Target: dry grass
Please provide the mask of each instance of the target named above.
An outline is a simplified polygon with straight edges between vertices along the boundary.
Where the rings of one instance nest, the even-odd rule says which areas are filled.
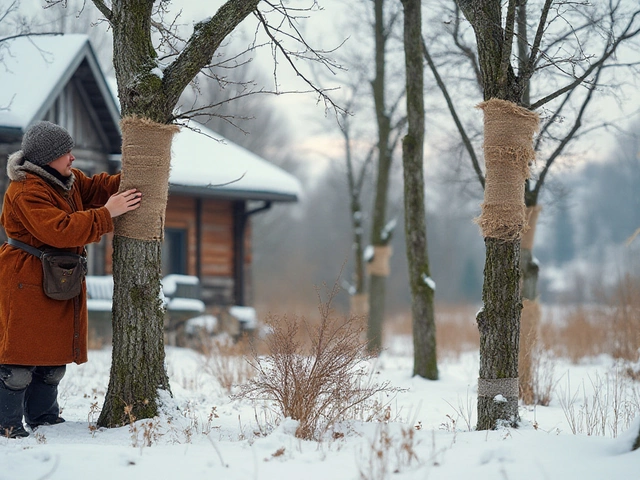
[[[552,352],[554,356],[567,358],[576,363],[585,357],[591,357],[606,353],[610,353],[606,342],[611,326],[603,320],[604,312],[601,307],[593,307],[587,308],[579,306],[570,310],[561,318],[557,318],[558,314],[550,312],[543,320],[540,337],[543,349]]]
[[[234,342],[229,336],[223,335],[216,337],[202,338],[199,343],[201,352],[205,360],[203,367],[205,371],[213,376],[227,392],[230,392],[234,386],[244,384],[254,376],[254,371],[247,359],[251,352],[249,339],[243,336],[238,342]]]
[[[451,358],[456,359],[463,353],[479,349],[479,334],[475,318],[478,307],[470,305],[436,305],[435,311],[436,325],[436,340],[438,359]],[[398,314],[391,318],[385,325],[385,339],[397,335],[412,337],[412,321],[410,311],[403,314]]]
[[[640,277],[626,276],[608,296],[603,298],[603,303],[595,305],[580,305],[562,310],[543,309],[539,338],[540,351],[531,353],[531,359],[533,372],[544,367],[539,364],[545,362],[543,356],[565,357],[576,363],[584,358],[605,354],[634,363],[640,359]],[[462,353],[479,349],[479,335],[475,318],[478,307],[466,305],[441,305],[436,305],[436,331],[438,354],[439,359],[456,358]],[[390,318],[385,325],[385,338],[396,336],[411,337],[412,332],[410,311],[402,314],[397,314]]]
[[[571,385],[570,376],[566,376],[566,385],[559,387],[559,402],[562,408],[572,433],[579,434],[617,437],[620,433],[629,429],[640,408],[640,385],[624,374],[624,367],[620,364],[617,369],[602,376],[598,375],[594,378],[590,378],[587,385],[584,381],[576,387]]]
[[[324,303],[319,297],[320,322],[316,325],[309,325],[303,318],[282,316],[271,316],[268,322],[271,332],[266,341],[269,353],[265,356],[253,354],[251,363],[257,375],[242,387],[237,396],[254,400],[273,400],[284,417],[299,421],[296,437],[307,439],[319,438],[336,422],[361,413],[361,409],[366,402],[375,400],[378,394],[397,391],[386,382],[379,384],[372,379],[367,361],[373,357],[366,350],[367,343],[364,337],[364,324],[355,317],[340,318],[333,315],[331,303],[339,288],[335,286]],[[301,335],[308,341],[300,342]]]

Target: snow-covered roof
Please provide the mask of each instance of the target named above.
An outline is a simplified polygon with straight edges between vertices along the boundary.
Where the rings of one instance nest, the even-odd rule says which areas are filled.
[[[170,177],[171,192],[197,193],[201,195],[262,200],[287,201],[295,201],[300,197],[301,189],[300,182],[293,176],[258,156],[201,125],[191,122],[190,128],[182,127],[180,132],[174,138],[172,146],[172,163]]]
[[[3,61],[0,65],[0,129],[23,133],[29,125],[43,118],[81,63],[88,61],[113,123],[118,128],[120,115],[116,94],[100,69],[87,36],[79,34],[66,34],[17,37],[7,41]],[[297,201],[301,192],[301,185],[297,179],[283,170],[199,124],[191,122],[191,129],[183,127],[174,139],[170,183],[172,192],[223,198],[274,201]]]
[[[59,35],[50,34],[24,36],[4,41],[3,60],[0,64],[0,127],[24,132],[29,125],[42,118],[67,84],[81,63],[86,60],[94,74],[96,82],[106,102],[112,118],[117,126],[119,115],[116,102],[110,92],[91,46],[87,35],[79,34],[71,34]]]

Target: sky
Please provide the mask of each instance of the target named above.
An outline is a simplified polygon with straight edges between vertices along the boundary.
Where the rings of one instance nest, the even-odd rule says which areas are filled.
[[[640,428],[639,409],[639,387],[620,376],[620,366],[607,356],[585,359],[576,365],[561,359],[553,360],[553,371],[556,384],[549,407],[520,407],[521,422],[518,429],[504,428],[491,431],[474,431],[478,356],[477,350],[440,360],[440,379],[435,382],[412,376],[411,338],[395,336],[380,358],[367,364],[375,381],[388,380],[393,387],[406,389],[392,397],[375,397],[389,412],[387,421],[362,421],[363,417],[375,413],[382,419],[381,408],[369,405],[358,415],[335,426],[318,441],[304,441],[294,437],[297,422],[283,417],[272,404],[232,398],[216,379],[206,358],[192,350],[167,346],[166,365],[174,398],[164,396],[161,416],[115,429],[96,429],[95,422],[102,406],[109,376],[111,349],[90,350],[88,364],[69,366],[60,386],[59,400],[66,423],[41,427],[27,439],[0,439],[0,480],[64,480],[86,478],[94,480],[168,480],[189,478],[195,480],[300,480],[387,480],[640,480],[640,451],[629,451]],[[587,427],[589,417],[594,425],[604,424],[604,435],[586,433],[600,427]],[[612,435],[615,417],[618,421],[616,436]],[[618,417],[612,412],[617,398]],[[578,433],[573,434],[569,417]]]
[[[297,154],[309,163],[329,158],[341,158],[343,154],[342,140],[335,123],[335,115],[327,109],[315,93],[281,95],[273,99],[273,106],[286,114]],[[341,0],[319,0],[313,11],[301,13],[298,26],[311,46],[320,50],[330,50],[345,41],[348,48],[352,48],[362,37],[349,29],[353,28],[353,11]],[[444,103],[429,71],[425,68],[425,85],[427,93],[427,127],[426,146],[427,162],[436,162],[440,154],[435,146],[445,141],[447,136],[456,135],[452,121],[444,112]],[[589,117],[598,121],[609,121],[623,118],[637,110],[640,103],[640,94],[632,82],[623,89],[614,88],[619,96],[617,101],[612,96],[596,100],[591,108]],[[168,19],[180,13],[178,21],[185,36],[190,34],[194,23],[212,16],[225,1],[219,0],[204,2],[197,0],[174,0],[168,4]],[[591,132],[582,142],[586,145],[580,150],[581,158],[598,161],[606,157],[615,146],[616,129]],[[276,70],[280,91],[308,90],[309,88],[281,56]],[[258,21],[251,15],[230,38],[229,44],[237,49],[248,44],[257,29]],[[254,54],[254,59],[268,79],[273,74],[274,64],[270,49],[267,45]],[[457,108],[462,115],[481,121],[481,113],[474,108],[481,99],[469,99],[468,105],[460,101]],[[335,76],[328,74],[323,81],[335,86],[356,72],[338,71]],[[44,0],[21,0],[21,11],[32,12],[41,8]],[[620,52],[619,61],[631,63],[638,60],[638,50],[628,49]],[[295,61],[297,68],[310,79],[314,76],[307,61]],[[423,27],[423,33],[428,39],[436,27],[433,23],[426,23]],[[365,111],[354,117],[356,122],[367,122],[371,117]],[[339,103],[342,99],[344,91],[338,90],[331,94]],[[310,7],[314,2],[310,0],[296,3],[296,7]],[[88,0],[87,11],[95,9]],[[264,42],[264,34],[260,33],[258,38]],[[104,28],[103,24],[91,28]]]

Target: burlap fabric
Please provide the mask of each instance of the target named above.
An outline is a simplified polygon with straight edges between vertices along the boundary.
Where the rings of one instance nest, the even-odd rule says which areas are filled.
[[[486,170],[486,182],[481,216],[476,221],[479,225],[485,238],[495,238],[507,241],[511,241],[519,239],[526,226],[524,195],[525,182],[529,175],[529,164],[534,161],[533,136],[538,129],[539,121],[537,114],[508,101],[492,99],[477,105],[484,113],[484,150]]]
[[[148,241],[159,241],[163,239],[171,156],[171,146],[173,135],[180,131],[178,126],[155,123],[150,120],[138,117],[127,117],[122,119],[121,126],[123,136],[122,145],[122,174],[120,191],[136,188],[142,192],[142,202],[140,208],[116,218],[114,222],[114,230],[116,235]]]
[[[538,342],[539,334],[539,328],[541,316],[541,309],[538,301],[523,299],[523,307],[521,316],[520,331],[519,361],[518,365],[519,369],[519,380],[520,397],[525,404],[532,404],[535,400],[535,389],[533,357]]]
[[[525,216],[527,220],[527,228],[522,236],[521,243],[521,248],[524,249],[532,250],[534,244],[536,227],[540,211],[541,211],[542,207],[536,205],[531,207],[526,207]]]
[[[369,309],[369,298],[368,294],[364,293],[365,294],[355,294],[350,297],[350,315],[360,317],[367,316]]]
[[[390,245],[384,246],[374,246],[374,255],[371,261],[367,265],[367,271],[369,275],[384,276],[388,276],[390,273],[390,261],[393,251]]]

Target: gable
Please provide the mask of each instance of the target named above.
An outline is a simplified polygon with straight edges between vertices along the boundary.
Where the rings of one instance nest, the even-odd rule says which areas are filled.
[[[0,69],[5,69],[0,76],[0,141],[14,141],[22,135],[28,126],[41,119],[48,119],[64,126],[74,133],[76,129],[85,129],[86,134],[91,133],[81,124],[92,125],[96,137],[90,143],[107,153],[120,153],[119,112],[100,69],[89,41],[87,35],[39,35],[14,38],[6,41],[8,52]],[[79,122],[81,113],[85,117]]]

